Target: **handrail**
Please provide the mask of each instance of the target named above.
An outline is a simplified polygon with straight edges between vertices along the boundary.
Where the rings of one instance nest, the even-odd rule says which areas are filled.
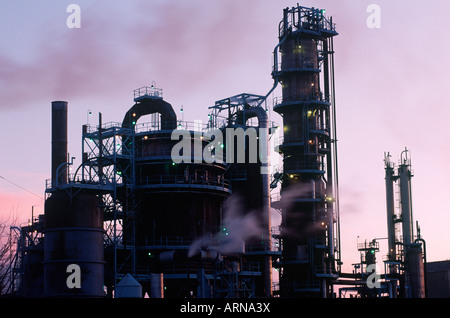
[[[218,177],[209,177],[207,178],[204,176],[195,177],[190,175],[189,176],[179,175],[161,175],[158,177],[147,177],[141,178],[137,180],[137,185],[140,186],[151,185],[178,184],[201,185],[217,186],[226,188],[230,188],[231,186],[230,182],[224,178]]]
[[[190,121],[178,120],[175,122],[169,122],[153,121],[135,124],[135,132],[138,133],[150,132],[164,130],[173,130],[173,126],[177,129],[195,131],[206,131],[208,128],[208,124],[201,121]],[[122,124],[117,122],[108,122],[103,124],[101,128],[104,130],[108,130],[112,128],[118,128],[123,129]],[[98,132],[100,126],[96,125],[85,125],[86,129],[86,133],[92,134]]]
[[[326,18],[323,10],[298,6],[299,7],[294,7],[286,12],[291,14],[289,15],[285,14],[285,20],[282,21],[279,26],[279,35],[283,36],[287,30],[287,32],[294,32],[300,30],[304,31],[307,30],[318,32],[328,31],[329,32],[336,32],[336,24]],[[299,15],[298,19],[297,19],[297,14]]]
[[[153,87],[150,87],[144,86],[134,90],[134,99],[135,101],[142,97],[147,97],[147,96],[155,98],[160,98],[161,100],[163,96],[162,91],[162,89],[156,88],[152,86]]]
[[[142,133],[154,131],[165,130],[173,130],[174,125],[178,130],[200,131],[199,132],[207,130],[207,124],[205,124],[200,121],[187,121],[179,120],[176,122],[164,122],[156,121],[141,123],[137,124],[135,129],[136,133]]]
[[[302,102],[306,101],[307,102],[309,101],[330,102],[330,96],[326,96],[321,92],[312,92],[308,94],[295,94],[288,97],[286,96],[278,96],[273,99],[273,103],[274,107],[280,104],[288,102],[294,102],[298,101]]]

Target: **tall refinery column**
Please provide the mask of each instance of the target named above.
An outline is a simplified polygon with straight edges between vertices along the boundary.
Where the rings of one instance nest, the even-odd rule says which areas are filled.
[[[331,291],[330,284],[331,279],[336,278],[336,261],[335,254],[337,250],[338,234],[335,229],[337,221],[336,215],[335,188],[337,182],[335,173],[336,157],[333,151],[335,120],[332,100],[334,95],[332,83],[333,74],[332,55],[332,38],[337,34],[333,23],[325,17],[324,10],[294,6],[292,9],[286,8],[279,29],[279,48],[281,55],[281,65],[274,64],[273,77],[281,83],[283,97],[275,103],[274,110],[283,117],[283,142],[279,148],[283,156],[284,179],[281,190],[282,213],[281,236],[283,247],[281,260],[280,291],[282,296],[291,297],[301,296],[314,297],[328,297]]]
[[[401,207],[401,214],[403,230],[403,242],[405,246],[413,242],[413,219],[412,215],[411,194],[411,175],[412,177],[410,161],[408,158],[407,153],[408,152],[406,149],[402,152],[401,163],[398,169],[399,179],[400,185]]]
[[[385,178],[387,215],[388,244],[388,249],[389,261],[396,261],[396,248],[395,225],[394,221],[395,219],[395,211],[394,188],[394,183],[397,178],[394,173],[394,166],[392,162],[390,162],[390,158],[389,154],[385,156]]]
[[[412,205],[411,186],[411,179],[412,175],[410,158],[408,158],[408,151],[406,148],[401,154],[401,161],[398,169],[398,173],[400,189],[401,217],[402,221],[402,229],[404,254],[406,273],[406,283],[409,288],[409,296],[413,298],[425,298],[424,265],[422,243],[416,242],[414,237]]]

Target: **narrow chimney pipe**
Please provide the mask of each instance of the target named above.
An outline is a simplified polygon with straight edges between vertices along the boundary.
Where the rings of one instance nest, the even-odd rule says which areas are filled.
[[[68,143],[68,103],[65,101],[52,101],[52,141],[51,139],[52,146],[52,162],[51,167],[52,177],[52,186],[64,184],[68,183],[67,165],[62,165],[67,163]]]

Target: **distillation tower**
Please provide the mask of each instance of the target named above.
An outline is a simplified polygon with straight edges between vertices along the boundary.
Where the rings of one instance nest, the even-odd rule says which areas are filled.
[[[282,256],[278,264],[280,268],[280,296],[291,297],[331,297],[331,281],[336,278],[339,270],[339,237],[338,216],[336,127],[334,103],[333,64],[333,38],[337,33],[331,19],[327,19],[324,10],[314,8],[296,7],[285,9],[282,21],[279,26],[279,52],[275,52],[275,62],[272,77],[282,85],[282,97],[275,101],[274,110],[283,117],[283,138],[278,147],[279,151],[283,157],[283,176],[281,192],[282,220],[280,235],[282,250]]]
[[[414,234],[414,222],[412,204],[412,191],[411,180],[413,176],[409,149],[402,150],[398,166],[394,164],[389,153],[385,154],[384,162],[385,176],[387,237],[376,238],[368,242],[358,243],[358,249],[361,253],[361,263],[354,264],[355,268],[352,274],[341,273],[341,278],[351,278],[355,280],[342,280],[341,283],[354,285],[353,287],[341,288],[340,291],[348,291],[357,292],[358,297],[365,298],[385,297],[394,298],[426,298],[426,252],[425,241],[421,236],[418,222],[416,226],[416,234]],[[378,240],[387,240],[388,253],[383,257],[384,269],[384,276],[377,268],[376,253],[380,251]],[[376,280],[368,277],[375,273],[378,276]],[[378,286],[374,286],[375,281]]]
[[[390,154],[385,154],[385,171],[386,193],[388,248],[388,258],[386,262],[387,273],[391,281],[396,283],[395,288],[398,292],[399,297],[418,298],[422,298],[426,296],[425,275],[426,254],[425,247],[425,241],[420,235],[419,227],[417,226],[417,235],[414,235],[414,222],[412,204],[411,179],[413,175],[411,167],[411,160],[408,154],[408,149],[405,149],[401,154],[400,162],[397,168],[397,174],[395,165],[390,159]],[[397,200],[399,204],[397,212],[395,201]],[[396,199],[396,187],[398,190],[398,196]]]

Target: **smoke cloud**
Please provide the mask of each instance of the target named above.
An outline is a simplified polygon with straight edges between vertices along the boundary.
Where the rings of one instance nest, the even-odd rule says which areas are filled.
[[[19,61],[11,53],[0,53],[0,97],[3,102],[0,106],[4,110],[12,104],[23,108],[28,107],[31,99],[36,100],[67,99],[83,97],[93,99],[115,94],[115,87],[120,87],[128,93],[129,89],[149,84],[154,79],[160,84],[169,83],[179,90],[178,94],[183,95],[192,94],[193,90],[200,89],[215,79],[216,85],[225,84],[222,79],[232,66],[250,54],[259,43],[258,38],[262,36],[257,24],[250,20],[257,15],[247,15],[247,6],[261,11],[255,0],[244,3],[233,0],[212,5],[208,1],[196,0],[187,2],[170,1],[158,2],[138,2],[125,8],[120,5],[102,4],[81,5],[81,27],[77,29],[67,29],[65,22],[66,15],[64,6],[50,8],[57,11],[58,21],[46,21],[46,25],[34,28],[33,32],[27,31],[19,36],[37,39],[28,45],[27,50],[32,52]]]
[[[296,200],[298,198],[312,197],[313,187],[311,183],[297,183],[290,186],[284,191],[283,191],[281,199],[278,204],[279,209],[286,211],[288,211],[289,219],[288,218],[289,227],[284,224],[280,224],[280,230],[283,237],[287,237],[299,239],[303,239],[312,236],[320,230],[323,230],[323,226],[317,222],[312,222],[310,215],[303,210]],[[298,231],[298,227],[303,230]],[[295,224],[295,226],[291,225]]]
[[[238,195],[234,194],[224,202],[224,216],[222,229],[217,233],[204,236],[193,242],[189,250],[188,256],[191,257],[200,250],[204,248],[211,248],[215,249],[223,255],[238,253],[243,250],[244,244],[250,240],[259,237],[265,233],[261,223],[258,211],[245,212],[243,206],[241,198]]]

